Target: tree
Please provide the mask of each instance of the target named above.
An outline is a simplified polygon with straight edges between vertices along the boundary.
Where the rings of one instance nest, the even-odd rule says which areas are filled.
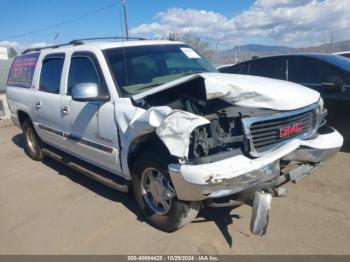
[[[179,41],[184,42],[186,43],[203,56],[210,61],[213,61],[213,57],[214,53],[210,46],[209,42],[206,41],[202,39],[203,38],[189,33],[184,34],[174,33],[169,33],[167,36],[161,38],[166,39],[172,41]]]
[[[8,57],[10,58],[18,56],[17,55],[17,51],[12,47],[8,47]]]

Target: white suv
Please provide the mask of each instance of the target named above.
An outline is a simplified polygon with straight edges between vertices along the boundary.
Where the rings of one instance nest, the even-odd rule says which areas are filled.
[[[185,43],[169,41],[128,40],[93,42],[86,39],[56,46],[27,50],[15,59],[9,74],[6,92],[13,122],[23,129],[26,153],[34,160],[41,160],[47,155],[113,188],[126,192],[132,188],[139,207],[149,223],[163,231],[174,231],[195,218],[200,208],[206,205],[217,207],[232,205],[248,204],[253,206],[251,229],[253,233],[263,235],[266,230],[271,197],[284,194],[282,184],[289,181],[298,181],[318,168],[321,162],[333,156],[342,146],[343,138],[337,131],[325,125],[326,112],[318,92],[293,83],[260,77],[217,73],[215,68]]]

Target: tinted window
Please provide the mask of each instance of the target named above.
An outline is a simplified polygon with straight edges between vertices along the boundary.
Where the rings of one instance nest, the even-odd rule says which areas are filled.
[[[98,73],[97,73],[95,65],[92,60],[88,57],[72,57],[69,72],[68,83],[68,87],[67,94],[71,95],[71,91],[73,87],[77,84],[84,83],[95,83],[100,86],[100,79]]]
[[[289,81],[305,84],[319,84],[326,81],[331,77],[342,77],[341,73],[335,66],[331,65],[319,60],[307,57],[292,57],[288,59],[288,75]]]
[[[63,58],[48,58],[43,61],[41,73],[40,77],[40,81],[39,90],[47,92],[54,93],[58,94],[60,89],[60,83],[62,71],[64,60]]]
[[[252,75],[260,76],[278,79],[286,80],[286,59],[280,58],[274,58],[272,59],[259,59],[251,61],[251,64],[249,72]]]
[[[241,63],[243,64],[239,64],[224,68],[218,70],[221,72],[225,73],[240,74],[248,74],[248,71],[249,63]]]

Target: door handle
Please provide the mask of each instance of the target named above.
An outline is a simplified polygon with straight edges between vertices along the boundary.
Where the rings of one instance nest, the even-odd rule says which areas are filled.
[[[41,108],[41,103],[39,100],[35,105],[35,109],[38,110],[42,109]]]
[[[64,106],[61,108],[61,112],[64,114],[69,114],[70,112],[70,108],[68,106]]]

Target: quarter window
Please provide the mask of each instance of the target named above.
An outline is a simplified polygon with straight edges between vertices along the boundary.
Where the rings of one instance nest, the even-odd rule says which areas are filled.
[[[60,89],[60,85],[62,70],[64,62],[64,58],[48,58],[43,61],[41,72],[39,90],[46,92],[58,94]]]
[[[78,84],[83,83],[95,83],[100,86],[100,79],[98,73],[97,73],[95,65],[92,60],[88,57],[72,57],[70,67],[68,81],[68,87],[67,94],[70,95],[73,87]]]

